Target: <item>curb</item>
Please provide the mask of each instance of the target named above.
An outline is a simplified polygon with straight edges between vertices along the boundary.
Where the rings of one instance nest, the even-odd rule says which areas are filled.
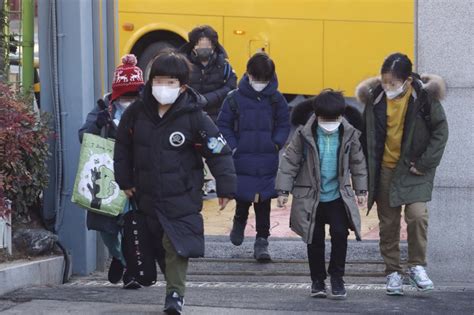
[[[49,258],[30,261],[23,260],[15,262],[0,264],[0,296],[7,293],[23,288],[35,285],[53,285],[62,284],[64,269],[64,256],[55,256]]]

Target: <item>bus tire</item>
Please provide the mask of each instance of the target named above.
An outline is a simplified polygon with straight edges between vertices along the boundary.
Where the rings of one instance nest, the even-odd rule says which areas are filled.
[[[168,49],[177,49],[174,45],[169,42],[163,41],[159,41],[161,42],[156,42],[152,43],[147,47],[145,49],[142,54],[138,58],[138,65],[142,70],[144,75],[144,79],[148,81],[148,78],[152,63],[156,56],[162,51]]]

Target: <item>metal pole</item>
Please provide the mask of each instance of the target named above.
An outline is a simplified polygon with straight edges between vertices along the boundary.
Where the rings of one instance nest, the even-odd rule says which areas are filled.
[[[9,10],[8,0],[0,0],[0,20],[1,18],[0,25],[0,37],[1,35],[0,42],[1,42],[0,49],[0,81],[7,82],[9,78],[8,79],[9,67],[9,18],[8,14]]]
[[[22,57],[21,55],[22,63],[21,61],[22,69],[22,91],[25,95],[29,95],[32,91],[32,89],[34,82],[34,0],[22,0],[22,32],[23,30],[22,39]]]

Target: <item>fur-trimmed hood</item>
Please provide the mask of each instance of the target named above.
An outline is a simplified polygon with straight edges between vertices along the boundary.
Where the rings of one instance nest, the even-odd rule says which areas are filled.
[[[315,97],[310,97],[301,102],[294,106],[291,115],[291,123],[295,126],[305,125],[310,118],[314,115],[314,111],[312,105]],[[361,130],[363,123],[362,115],[360,111],[356,108],[350,105],[347,105],[343,116],[352,126],[359,130]]]
[[[441,100],[445,97],[446,93],[446,84],[443,78],[437,75],[433,74],[422,74],[419,79],[415,79],[415,83],[417,80],[420,84],[423,90],[425,90],[431,98],[437,100]],[[378,77],[373,77],[365,80],[360,83],[356,88],[355,94],[358,101],[363,104],[366,104],[372,96],[373,91],[379,86],[381,85],[381,80],[380,76]],[[373,95],[373,97],[377,97],[377,95]]]

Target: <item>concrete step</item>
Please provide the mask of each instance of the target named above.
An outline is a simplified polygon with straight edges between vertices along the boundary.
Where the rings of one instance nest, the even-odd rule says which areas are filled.
[[[228,236],[206,236],[206,249],[205,258],[228,259],[249,259],[253,258],[253,252],[254,238],[246,238],[243,244],[239,246],[234,246],[230,241]],[[269,250],[271,255],[274,260],[307,260],[307,245],[299,238],[274,238],[270,237],[269,242]],[[370,262],[383,262],[382,258],[380,254],[378,241],[364,241],[360,242],[348,240],[347,262],[365,261]],[[407,244],[405,240],[400,243],[400,254],[402,261],[407,260]],[[326,260],[329,260],[331,245],[330,240],[326,240]]]
[[[274,260],[269,263],[259,263],[252,259],[223,259],[205,258],[203,259],[191,259],[188,274],[194,276],[194,275],[209,276],[238,276],[244,278],[250,278],[256,276],[262,277],[309,276],[309,266],[307,260]],[[384,264],[380,262],[364,261],[348,262],[346,265],[346,275],[356,277],[384,277]],[[241,279],[239,281],[247,281]]]

